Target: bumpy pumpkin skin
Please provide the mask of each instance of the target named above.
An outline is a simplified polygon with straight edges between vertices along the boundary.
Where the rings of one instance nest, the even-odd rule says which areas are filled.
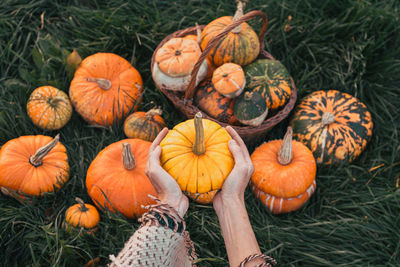
[[[241,29],[240,33],[235,33],[231,32],[221,39],[216,46],[208,55],[209,60],[217,67],[225,63],[232,62],[244,66],[252,62],[258,57],[260,50],[260,43],[257,35],[250,25],[245,22],[241,24]],[[201,36],[201,47],[203,51],[209,42],[225,29],[229,25],[233,23],[233,16],[225,16],[216,19],[208,24],[203,30]]]
[[[42,86],[34,90],[30,96],[27,103],[27,113],[30,118],[35,125],[42,129],[47,130],[56,130],[62,128],[70,120],[72,113],[72,107],[69,99],[67,95],[62,91],[54,87],[50,86]]]
[[[33,196],[41,196],[47,193],[56,191],[62,187],[69,178],[69,168],[67,152],[65,147],[59,141],[41,161],[41,165],[35,166],[30,163],[30,157],[35,154],[38,150],[53,140],[50,136],[37,135],[35,136],[22,136],[18,138],[10,140],[1,147],[0,154],[0,187],[5,187],[14,191],[18,194]]]
[[[193,144],[195,139],[194,120],[190,119],[175,126],[160,143],[162,150],[160,161],[162,166],[178,183],[182,191],[190,193],[206,193],[211,191],[220,189],[224,181],[231,171],[234,165],[234,160],[228,147],[228,142],[231,138],[228,132],[218,124],[207,119],[203,119],[205,153],[197,156],[192,150]]]
[[[99,213],[96,208],[92,205],[83,203],[84,204],[76,204],[68,208],[65,214],[65,221],[67,225],[66,226],[66,227],[68,231],[69,227],[80,228],[82,227],[89,230],[90,229],[94,229],[98,224],[100,220],[100,216]],[[84,208],[81,206],[84,205]]]
[[[155,113],[153,114],[152,110],[146,112],[135,112],[130,115],[126,119],[124,123],[124,131],[125,135],[129,138],[138,138],[147,141],[151,142],[155,139],[158,134],[166,125],[164,120],[159,114]]]
[[[265,59],[259,59],[244,68],[246,79],[246,91],[254,91],[260,93],[266,100],[267,106],[270,111],[276,110],[286,105],[289,100],[291,95],[290,76],[284,65],[275,60]]]
[[[71,82],[69,93],[71,101],[77,111],[88,123],[93,125],[108,126],[112,125],[116,122],[122,122],[125,117],[139,102],[142,91],[143,82],[139,72],[126,60],[116,54],[108,53],[97,53],[84,59],[76,71],[73,79]],[[94,79],[103,79],[107,80],[106,86],[102,86],[92,80]],[[107,82],[111,83],[109,88]]]
[[[156,192],[145,172],[149,150],[151,143],[140,139],[124,139],[108,146],[101,151],[91,163],[87,172],[86,185],[88,193],[98,208],[105,208],[113,212],[116,210],[128,218],[138,218],[146,211],[140,206],[154,204],[154,201],[148,197],[148,195],[157,196]],[[136,165],[134,169],[129,170],[124,167],[122,155],[122,144],[127,142],[130,146],[135,159]]]
[[[293,135],[295,139],[305,144],[308,148],[312,150],[317,163],[330,164],[338,164],[346,161],[350,162],[357,158],[365,148],[372,135],[373,123],[371,115],[366,106],[356,98],[348,94],[335,90],[330,90],[326,91],[317,91],[305,97],[297,107],[291,119],[290,124],[293,128]],[[331,113],[334,117],[334,121],[328,125],[322,126],[322,117],[325,112]]]
[[[233,107],[234,103],[233,99],[228,98],[217,92],[211,81],[212,80],[206,80],[200,84],[198,88],[194,97],[195,104],[203,111],[213,118],[221,122],[227,123],[233,125],[239,123],[233,113]]]

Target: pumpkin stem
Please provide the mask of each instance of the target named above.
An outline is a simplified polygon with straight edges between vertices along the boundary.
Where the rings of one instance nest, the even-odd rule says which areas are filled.
[[[59,102],[63,102],[67,104],[68,104],[64,98],[60,97],[51,97],[53,98],[49,98],[48,102],[49,101],[50,106],[55,107],[56,107]]]
[[[322,116],[321,122],[322,126],[323,127],[330,124],[335,121],[335,117],[332,113],[328,112],[324,112]]]
[[[162,114],[162,110],[159,108],[154,108],[150,109],[150,110],[145,113],[147,114],[145,114],[147,118],[154,117],[152,116],[157,115],[161,116]]]
[[[38,149],[35,154],[30,157],[29,161],[33,166],[37,167],[41,165],[42,165],[42,160],[57,144],[61,135],[57,134],[52,141],[51,141],[46,145]]]
[[[76,197],[75,200],[77,202],[81,205],[80,210],[80,211],[85,212],[89,210],[86,206],[83,200],[78,197]]]
[[[123,143],[122,146],[122,158],[124,167],[128,170],[133,170],[136,166],[136,162],[129,143]]]
[[[201,112],[197,112],[194,118],[195,136],[195,141],[192,148],[193,153],[197,154],[195,155],[200,155],[204,153],[205,151],[204,136],[204,132],[202,120],[202,116]]]
[[[234,22],[243,16],[244,12],[243,12],[245,5],[245,3],[239,0],[237,5],[237,9],[233,18],[233,22]],[[240,25],[234,28],[231,32],[237,34],[241,32],[241,23]]]
[[[247,101],[251,100],[253,95],[253,92],[248,91],[246,92],[245,92],[244,96],[244,100]]]
[[[279,164],[283,165],[287,165],[291,163],[292,159],[292,136],[293,132],[292,127],[289,126],[285,135],[283,139],[282,145],[278,153],[278,160]]]
[[[198,44],[202,43],[201,42],[201,30],[199,25],[196,21],[195,26],[196,24],[197,39]]]
[[[87,78],[88,83],[89,82],[93,82],[97,83],[100,88],[104,90],[109,90],[111,88],[112,84],[110,80],[102,78]]]
[[[330,124],[335,121],[335,117],[332,113],[328,112],[324,112],[322,116],[321,123],[321,127],[324,128],[320,137],[321,147],[321,155],[317,163],[322,163],[323,161],[324,156],[325,152],[326,141],[328,130],[326,126]]]

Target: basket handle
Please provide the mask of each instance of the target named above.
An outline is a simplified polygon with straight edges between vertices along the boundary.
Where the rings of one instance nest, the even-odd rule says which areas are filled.
[[[226,35],[243,22],[248,21],[258,16],[262,18],[262,26],[259,33],[260,53],[264,50],[264,37],[268,27],[268,19],[266,14],[261,11],[256,10],[247,13],[228,26],[212,40],[209,42],[196,63],[191,74],[191,79],[187,90],[186,90],[184,99],[185,101],[190,100],[193,98],[196,88],[195,83],[196,85],[196,80],[197,74],[203,62],[206,58],[209,53],[217,44],[220,39]]]

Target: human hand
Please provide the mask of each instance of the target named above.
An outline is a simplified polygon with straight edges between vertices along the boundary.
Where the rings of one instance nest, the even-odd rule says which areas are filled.
[[[228,176],[224,182],[220,192],[218,192],[214,198],[213,203],[215,209],[221,209],[222,203],[229,203],[229,201],[240,201],[240,203],[244,203],[244,192],[247,186],[254,169],[249,153],[245,144],[241,138],[238,134],[232,127],[228,126],[226,129],[232,138],[228,144],[230,150],[233,156],[235,161],[235,165],[231,172]]]
[[[189,204],[188,198],[183,194],[179,186],[172,176],[165,171],[160,164],[161,147],[159,145],[162,140],[168,132],[168,128],[164,128],[157,136],[150,147],[146,169],[146,174],[154,187],[158,195],[158,197],[162,202],[167,204],[175,209],[182,218],[185,214],[188,208]]]

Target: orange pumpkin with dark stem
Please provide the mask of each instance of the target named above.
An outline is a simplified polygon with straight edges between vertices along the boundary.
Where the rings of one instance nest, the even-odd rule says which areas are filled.
[[[335,90],[329,90],[325,91],[317,91],[305,97],[297,107],[291,119],[290,123],[293,128],[294,138],[304,144],[314,153],[317,163],[330,164],[339,164],[345,162],[350,162],[357,158],[365,148],[372,135],[373,124],[372,117],[366,106],[358,99],[348,94]]]
[[[242,92],[245,86],[246,81],[244,72],[240,65],[233,63],[226,63],[215,69],[212,78],[212,82],[216,90],[220,93],[229,98],[233,98],[239,96]]]
[[[217,119],[219,121],[231,124],[232,125],[239,123],[234,115],[233,108],[234,103],[232,99],[228,98],[216,91],[211,80],[206,80],[200,84],[198,88],[194,97],[194,101],[197,106],[203,111],[213,118]]]
[[[260,146],[252,153],[251,157],[254,167],[254,172],[251,178],[250,185],[256,197],[274,214],[285,213],[299,209],[311,196],[315,190],[316,186],[315,178],[316,176],[316,163],[312,153],[306,146],[299,142],[292,140],[292,129],[290,126],[283,140],[275,140],[265,143]]]
[[[259,54],[260,50],[260,43],[257,35],[250,25],[245,22],[243,22],[224,37],[218,42],[215,48],[210,51],[208,58],[214,65],[219,66],[225,63],[232,62],[244,66],[255,60]],[[201,47],[203,51],[209,43],[228,26],[238,19],[243,16],[244,3],[239,0],[237,10],[234,16],[226,16],[218,18],[211,22],[203,29],[201,37]]]
[[[15,197],[20,201],[24,199],[28,196],[39,196],[56,191],[62,187],[69,177],[69,169],[68,158],[65,147],[59,141],[59,134],[54,139],[48,136],[37,135],[35,136],[23,136],[9,141],[3,145],[0,151],[0,187],[2,187],[2,192]]]
[[[88,233],[93,233],[97,231],[100,218],[99,212],[97,210],[94,206],[89,204],[85,204],[80,198],[74,198],[78,203],[68,208],[65,214],[65,221],[64,226],[68,232],[74,229],[79,230],[82,228]]]
[[[201,49],[197,42],[188,38],[172,38],[165,43],[160,49],[158,49],[155,55],[155,63],[152,70],[152,76],[154,81],[158,87],[162,87],[174,91],[185,91],[188,87],[191,78],[191,74],[194,66],[201,54]],[[197,75],[196,85],[202,80],[203,80],[207,73],[207,62],[204,60]]]
[[[162,109],[154,108],[146,112],[135,112],[126,118],[124,125],[124,131],[125,135],[129,138],[137,138],[151,142],[155,139],[158,134],[166,125],[164,119],[161,117],[162,113]]]
[[[231,171],[234,165],[234,160],[228,147],[228,142],[231,138],[228,132],[218,124],[210,120],[203,119],[200,111],[194,118],[181,123],[177,125],[171,130],[167,134],[160,144],[162,150],[160,160],[162,166],[177,182],[182,190],[191,194],[204,193],[220,189],[224,181]]]
[[[27,103],[27,113],[30,118],[35,125],[42,129],[47,130],[56,130],[61,128],[70,120],[72,113],[72,107],[69,99],[67,95],[62,91],[54,87],[50,86],[43,86],[35,89],[30,96]]]
[[[113,212],[117,211],[128,218],[138,218],[146,211],[141,207],[155,203],[148,195],[158,196],[156,192],[145,172],[149,150],[151,143],[140,139],[124,139],[108,146],[99,153],[90,165],[87,172],[86,183],[87,190],[89,195],[97,206],[101,208],[105,208]]]
[[[118,55],[111,53],[98,53],[88,57],[83,60],[76,71],[70,86],[69,93],[72,104],[80,115],[91,124],[95,125],[108,126],[112,125],[116,122],[121,122],[130,111],[138,105],[141,96],[143,83],[142,79],[138,71],[127,61]]]

